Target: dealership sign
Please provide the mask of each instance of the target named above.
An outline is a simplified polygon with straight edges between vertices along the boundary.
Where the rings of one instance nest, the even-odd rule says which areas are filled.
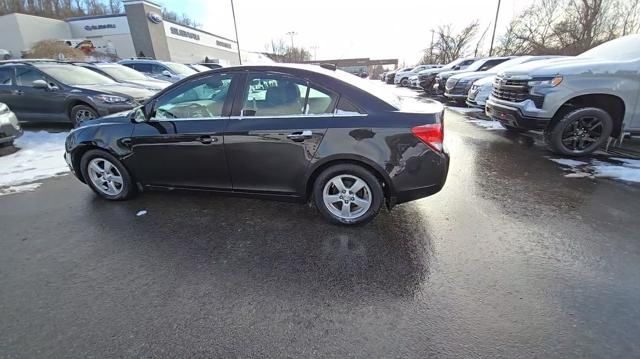
[[[170,31],[172,34],[191,39],[198,41],[200,40],[200,35],[199,35],[195,33],[173,27],[170,27]]]
[[[115,29],[117,25],[113,24],[100,24],[98,25],[88,25],[84,26],[84,29],[88,31],[100,30],[109,29]]]
[[[158,24],[162,22],[163,20],[161,15],[155,12],[150,11],[150,12],[147,13],[148,20],[155,24]]]

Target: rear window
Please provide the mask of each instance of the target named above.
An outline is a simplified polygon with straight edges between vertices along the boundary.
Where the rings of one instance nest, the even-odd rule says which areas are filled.
[[[381,88],[372,84],[372,81],[364,79],[341,70],[334,70],[332,75],[337,78],[370,94],[378,98],[397,109],[401,108],[401,99],[389,91]]]

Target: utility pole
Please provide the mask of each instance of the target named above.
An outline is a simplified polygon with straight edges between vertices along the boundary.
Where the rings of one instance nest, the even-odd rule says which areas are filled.
[[[291,47],[293,50],[294,46],[294,36],[298,35],[297,34],[297,32],[293,31],[288,31],[290,32],[285,33],[290,36],[291,40]]]
[[[433,51],[434,33],[434,29],[432,29],[430,30],[431,34],[431,38],[430,53],[430,61],[433,62]]]
[[[493,48],[494,43],[497,24],[500,8],[501,0],[498,0],[497,8],[496,13],[494,24],[494,27],[491,42],[489,56],[492,56]]]
[[[242,65],[241,53],[239,40],[238,35],[236,19],[233,0],[230,0],[231,2],[232,13],[234,24],[235,33],[237,48],[239,63],[239,65]]]

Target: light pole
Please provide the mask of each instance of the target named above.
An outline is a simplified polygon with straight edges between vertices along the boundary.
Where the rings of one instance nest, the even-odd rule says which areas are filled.
[[[433,63],[433,50],[434,32],[435,32],[434,29],[432,29],[430,30],[431,34],[431,38],[430,53],[430,57],[429,61],[432,61]]]
[[[229,0],[231,1],[232,14],[234,23],[234,27],[236,40],[237,48],[239,63],[239,65],[242,65],[241,53],[240,49],[240,45],[238,35],[236,19],[233,0]]]
[[[491,42],[489,56],[492,56],[494,42],[497,25],[498,18],[500,9],[501,0],[498,0],[495,19],[494,23],[494,27]]]
[[[298,35],[297,34],[297,32],[293,31],[288,31],[290,32],[285,33],[290,36],[291,40],[291,47],[293,50],[294,46],[294,36]]]

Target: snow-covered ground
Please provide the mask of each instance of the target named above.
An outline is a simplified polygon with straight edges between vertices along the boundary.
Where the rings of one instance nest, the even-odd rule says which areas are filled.
[[[63,158],[64,150],[64,141],[69,132],[53,133],[42,131],[32,132],[26,131],[24,135],[15,141],[15,146],[19,149],[15,153],[0,157],[0,195],[35,190],[40,184],[35,182],[47,178],[68,173],[69,169]]]
[[[582,161],[562,158],[548,158],[561,165],[566,172],[565,177],[570,178],[609,178],[632,183],[640,183],[640,160],[615,157],[609,157],[606,161],[595,159],[586,160]]]

